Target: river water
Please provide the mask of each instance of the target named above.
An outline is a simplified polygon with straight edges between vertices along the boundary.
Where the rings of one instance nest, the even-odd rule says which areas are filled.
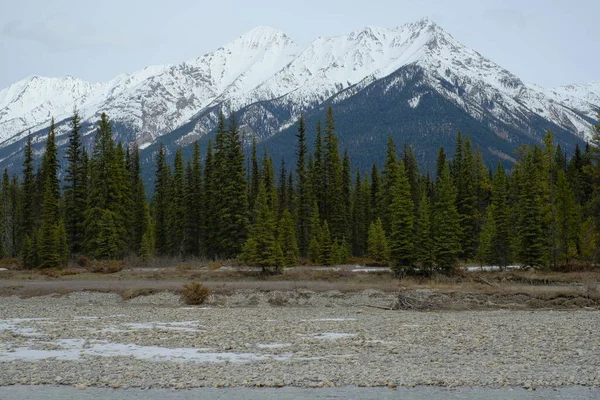
[[[389,400],[393,399],[412,400],[473,400],[478,399],[499,400],[577,400],[600,399],[600,388],[571,387],[554,389],[546,388],[529,391],[519,388],[490,389],[486,388],[456,388],[452,389],[427,387],[390,389],[384,388],[361,388],[355,387],[310,389],[292,388],[270,389],[229,388],[223,389],[203,388],[179,391],[164,389],[121,389],[91,388],[80,390],[66,386],[10,386],[0,388],[0,400],[20,399],[37,400],[88,400],[97,399],[120,400],[187,400],[216,399],[249,400],[256,399],[279,400],[314,399],[374,399]]]

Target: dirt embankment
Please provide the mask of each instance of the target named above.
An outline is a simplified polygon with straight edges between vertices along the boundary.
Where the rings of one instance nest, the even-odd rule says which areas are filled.
[[[114,274],[95,274],[75,269],[50,274],[30,271],[0,271],[0,295],[25,297],[65,294],[84,291],[118,293],[124,300],[163,292],[180,293],[184,284],[193,281],[201,281],[212,291],[215,305],[239,307],[254,306],[262,303],[277,306],[310,306],[319,297],[318,304],[374,307],[386,309],[422,310],[535,309],[600,309],[600,273],[586,273],[558,274],[523,272],[472,272],[450,277],[442,276],[395,279],[388,271],[347,266],[328,268],[292,268],[277,276],[261,276],[259,271],[249,269],[223,268],[214,270],[187,268],[127,269]]]

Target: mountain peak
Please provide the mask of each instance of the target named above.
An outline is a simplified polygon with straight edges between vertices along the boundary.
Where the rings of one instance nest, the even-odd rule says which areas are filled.
[[[274,43],[285,42],[292,42],[292,40],[282,31],[276,28],[261,25],[254,28],[237,38],[233,43],[239,42],[244,45],[249,45],[252,47],[265,47]]]

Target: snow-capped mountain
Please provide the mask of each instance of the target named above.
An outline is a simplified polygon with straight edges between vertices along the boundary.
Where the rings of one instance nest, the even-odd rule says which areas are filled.
[[[279,30],[267,27],[256,28],[216,51],[177,65],[152,66],[129,75],[121,75],[110,81],[92,84],[73,78],[27,78],[0,91],[0,147],[21,142],[29,131],[38,132],[46,128],[53,116],[59,123],[71,115],[74,107],[78,108],[85,123],[94,124],[102,111],[129,131],[143,149],[168,136],[170,141],[184,145],[211,132],[216,125],[216,110],[241,110],[240,120],[246,129],[264,140],[284,131],[294,123],[301,112],[308,112],[327,101],[337,103],[348,101],[386,78],[382,96],[402,89],[407,86],[408,71],[419,70],[419,81],[412,96],[405,100],[410,109],[422,107],[423,96],[435,93],[463,111],[503,140],[512,142],[511,132],[518,131],[536,141],[545,127],[562,130],[576,138],[588,139],[600,102],[600,82],[548,89],[532,84],[526,84],[513,74],[461,44],[429,19],[423,20],[394,29],[368,27],[339,37],[317,39],[303,48]],[[65,134],[67,125],[58,130]]]

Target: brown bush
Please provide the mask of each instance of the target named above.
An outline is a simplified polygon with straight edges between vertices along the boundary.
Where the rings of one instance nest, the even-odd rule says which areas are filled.
[[[0,261],[0,268],[5,268],[8,270],[17,270],[19,269],[20,261],[19,259],[7,258],[1,258]]]
[[[77,264],[81,267],[86,269],[90,269],[91,268],[91,264],[89,259],[85,256],[80,256],[77,260]]]
[[[184,285],[182,293],[183,297],[185,303],[189,305],[200,305],[204,303],[207,299],[210,293],[209,289],[201,283],[196,282],[192,282],[192,283]]]
[[[268,303],[274,306],[280,306],[278,307],[284,306],[288,304],[288,299],[284,294],[280,293],[276,293],[274,294],[268,298]]]
[[[125,267],[125,262],[122,260],[94,260],[90,262],[90,266],[88,270],[93,273],[110,274],[122,271]]]
[[[57,268],[48,268],[40,270],[40,273],[45,276],[52,278],[58,278],[62,276],[63,276],[62,270],[61,270]]]

